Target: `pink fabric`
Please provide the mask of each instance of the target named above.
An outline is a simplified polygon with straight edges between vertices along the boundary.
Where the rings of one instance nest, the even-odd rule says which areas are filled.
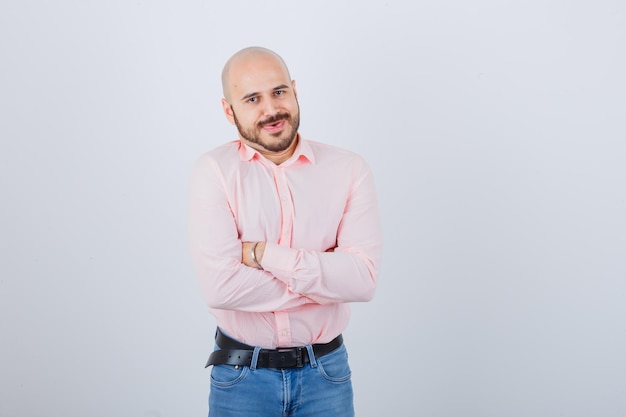
[[[370,300],[374,296],[381,255],[381,233],[373,178],[367,165],[357,154],[331,146],[301,139],[293,156],[280,165],[273,164],[253,149],[239,141],[227,143],[201,156],[193,169],[190,187],[190,245],[195,270],[204,296],[219,327],[231,336],[245,343],[266,348],[286,347],[329,342],[346,328],[350,315],[349,302]],[[241,245],[243,241],[267,241],[262,263],[264,271],[248,267],[241,263]]]

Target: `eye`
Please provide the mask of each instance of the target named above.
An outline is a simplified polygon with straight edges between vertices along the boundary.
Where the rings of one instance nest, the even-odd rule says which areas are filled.
[[[246,101],[250,103],[254,103],[258,102],[258,97],[251,97]]]
[[[274,90],[274,95],[277,96],[279,96],[285,94],[285,90],[276,90],[275,92]]]

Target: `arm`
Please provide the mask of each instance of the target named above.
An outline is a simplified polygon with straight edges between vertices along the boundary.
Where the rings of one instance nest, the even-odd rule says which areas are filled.
[[[359,157],[353,173],[352,183],[341,222],[337,231],[337,246],[324,252],[290,248],[269,242],[263,242],[258,245],[256,251],[257,259],[264,269],[289,286],[292,291],[303,295],[318,303],[323,304],[370,300],[374,295],[381,255],[382,239],[374,183],[370,170]]]
[[[249,267],[242,263],[242,243],[239,239],[235,218],[228,201],[224,182],[218,166],[209,156],[205,155],[196,164],[191,175],[190,192],[190,248],[195,271],[203,293],[210,307],[220,309],[231,309],[243,311],[258,312],[277,311],[297,307],[311,301],[305,297],[291,291],[285,283],[277,279],[269,272]]]

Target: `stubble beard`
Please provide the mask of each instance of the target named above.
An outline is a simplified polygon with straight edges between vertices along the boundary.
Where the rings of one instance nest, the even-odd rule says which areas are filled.
[[[235,113],[231,106],[235,124],[241,137],[249,142],[257,145],[270,152],[282,152],[286,150],[291,146],[297,135],[300,121],[299,114],[299,106],[297,112],[293,117],[288,113],[279,113],[259,122],[252,129],[247,129],[242,126],[237,118]],[[262,129],[264,125],[280,121],[281,120],[286,120],[287,129],[276,133],[269,133],[269,135],[279,140],[268,142],[261,137]]]

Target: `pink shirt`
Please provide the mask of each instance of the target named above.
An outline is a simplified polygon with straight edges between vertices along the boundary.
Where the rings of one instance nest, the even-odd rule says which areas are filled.
[[[381,236],[374,184],[370,170],[362,158],[355,154],[332,146],[300,139],[293,157],[278,166],[241,141],[227,143],[201,156],[193,169],[190,187],[190,246],[195,270],[204,296],[221,329],[241,342],[266,348],[286,347],[329,342],[346,328],[350,315],[349,302],[370,300],[374,294],[381,255]],[[242,265],[242,241],[267,241],[262,261],[263,271]],[[330,248],[335,248],[334,252],[324,252]]]

